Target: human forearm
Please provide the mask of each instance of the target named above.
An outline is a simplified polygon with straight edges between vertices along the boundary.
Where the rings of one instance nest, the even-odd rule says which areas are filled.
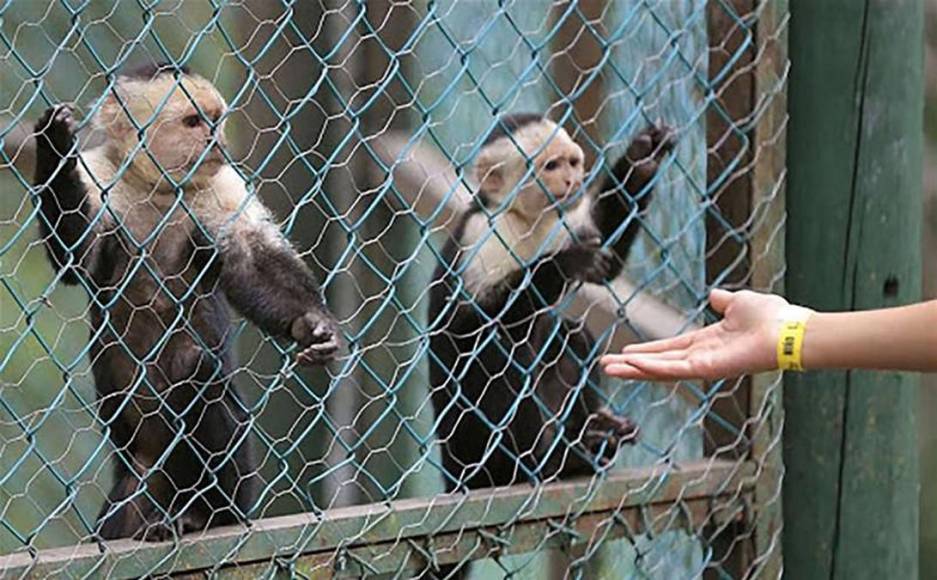
[[[813,312],[788,304],[782,297],[746,291],[734,293],[715,289],[710,300],[714,310],[724,315],[723,320],[699,330],[672,338],[627,346],[621,354],[604,356],[601,363],[609,375],[629,379],[658,380],[691,379],[715,379],[778,369],[777,351],[783,322],[800,321],[809,313],[804,328],[800,365],[803,369],[865,369],[937,372],[937,300],[896,308],[841,313]],[[798,334],[787,333],[787,337],[796,341]]]
[[[806,369],[848,368],[937,372],[937,300],[908,306],[866,311],[833,313],[819,312],[812,315],[806,326],[803,348],[803,364]]]

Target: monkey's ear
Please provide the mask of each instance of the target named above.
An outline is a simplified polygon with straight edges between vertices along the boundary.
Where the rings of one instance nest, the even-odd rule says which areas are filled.
[[[500,191],[504,185],[503,165],[485,165],[480,165],[476,167],[476,179],[482,191],[494,193]]]
[[[126,117],[127,114],[121,105],[113,94],[106,97],[102,103],[96,115],[95,120],[98,127],[106,131],[111,138],[123,139],[129,135],[131,131],[131,124]]]

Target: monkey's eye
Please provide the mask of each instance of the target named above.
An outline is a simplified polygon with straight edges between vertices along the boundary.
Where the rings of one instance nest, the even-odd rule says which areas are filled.
[[[201,124],[202,120],[200,116],[196,114],[186,116],[183,120],[184,125],[191,128],[197,127]]]
[[[546,171],[552,171],[558,168],[558,162],[555,160],[551,160],[546,163],[544,167]]]
[[[570,166],[575,168],[576,167],[579,165],[580,160],[578,158],[574,158],[570,160]]]

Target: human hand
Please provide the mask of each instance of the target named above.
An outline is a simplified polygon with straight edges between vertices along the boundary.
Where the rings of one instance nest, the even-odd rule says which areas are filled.
[[[710,293],[710,304],[716,312],[724,315],[723,320],[699,330],[668,339],[629,345],[619,354],[606,355],[599,361],[608,375],[628,379],[653,380],[705,379],[731,378],[746,374],[777,369],[776,347],[782,320],[795,314],[808,314],[810,310],[791,305],[780,296],[749,291],[732,292],[716,289]]]

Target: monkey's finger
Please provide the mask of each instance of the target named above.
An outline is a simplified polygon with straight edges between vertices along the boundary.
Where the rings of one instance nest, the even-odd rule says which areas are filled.
[[[629,422],[629,426],[627,430],[623,430],[619,431],[619,439],[621,443],[635,444],[638,442],[641,432],[639,426],[633,422]]]
[[[659,125],[653,130],[654,152],[656,156],[661,157],[673,150],[676,140],[676,130],[666,125]]]
[[[329,342],[316,344],[309,347],[304,350],[297,355],[297,362],[304,366],[322,365],[334,359],[336,354],[339,352],[340,346],[336,340]]]
[[[616,445],[627,444],[634,444],[638,441],[640,430],[638,426],[629,420],[624,420],[622,425],[615,429],[613,436]]]
[[[333,339],[328,342],[313,344],[302,351],[302,354],[308,353],[316,355],[329,354],[335,353],[339,350],[340,346],[337,340]]]
[[[313,343],[323,343],[335,340],[335,336],[331,325],[324,321],[322,321],[316,326],[315,326],[311,335],[311,339]]]

